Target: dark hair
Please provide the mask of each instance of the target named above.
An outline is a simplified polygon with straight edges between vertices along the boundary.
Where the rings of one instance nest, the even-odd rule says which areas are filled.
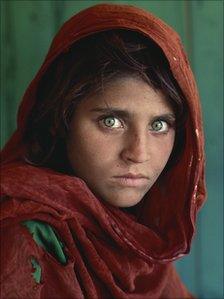
[[[173,108],[176,116],[176,136],[174,148],[166,168],[168,168],[176,162],[184,145],[184,131],[183,126],[186,115],[186,106],[183,94],[172,74],[167,60],[164,54],[157,44],[151,40],[136,32],[122,29],[116,29],[101,32],[85,37],[74,44],[68,52],[60,55],[54,62],[46,72],[39,83],[37,91],[35,104],[28,117],[23,138],[27,148],[27,152],[25,158],[27,162],[36,165],[51,168],[61,172],[72,173],[68,160],[66,150],[66,137],[72,116],[75,109],[82,99],[91,94],[100,91],[107,82],[118,76],[128,75],[140,77],[155,89],[160,89],[166,96]]]

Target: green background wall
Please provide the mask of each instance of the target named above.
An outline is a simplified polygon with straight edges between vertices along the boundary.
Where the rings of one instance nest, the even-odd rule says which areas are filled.
[[[65,20],[76,12],[91,5],[104,2],[123,3],[136,5],[150,11],[160,17],[179,32],[191,61],[199,88],[202,103],[206,141],[207,167],[206,176],[208,195],[206,204],[200,213],[198,221],[198,230],[192,248],[191,254],[176,263],[177,268],[183,280],[190,290],[200,298],[207,298],[214,299],[223,298],[223,5],[224,1],[189,1],[185,0],[129,1],[9,1],[1,1],[1,145],[3,146],[16,126],[16,113],[18,105],[27,86],[40,66],[49,47],[51,39]]]

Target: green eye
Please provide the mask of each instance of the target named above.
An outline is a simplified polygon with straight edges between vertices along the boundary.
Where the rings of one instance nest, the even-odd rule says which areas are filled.
[[[106,127],[113,128],[117,128],[122,127],[122,126],[121,122],[117,118],[109,116],[109,117],[104,118],[103,121],[103,122]]]
[[[108,117],[104,119],[104,124],[108,127],[112,127],[115,123],[115,119],[112,117]]]
[[[158,121],[154,121],[152,125],[152,129],[157,132],[163,132],[168,130],[168,126],[167,122],[160,120],[156,120]]]

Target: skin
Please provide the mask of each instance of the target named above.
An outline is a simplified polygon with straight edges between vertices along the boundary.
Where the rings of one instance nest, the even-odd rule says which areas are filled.
[[[103,91],[85,99],[81,102],[75,111],[71,122],[67,145],[68,157],[75,174],[86,182],[90,189],[98,198],[118,207],[130,207],[135,205],[141,201],[144,196],[156,181],[163,170],[168,160],[173,148],[175,136],[175,118],[173,110],[161,91],[156,91],[140,78],[125,76],[127,77],[117,78],[105,86]],[[148,178],[138,180],[139,186],[129,186],[129,180],[124,178],[123,179],[115,178],[117,176],[123,175],[128,173],[142,174]],[[111,115],[111,111],[97,111],[102,108],[108,110],[108,106],[111,109],[125,110],[127,115],[121,115],[118,113]]]

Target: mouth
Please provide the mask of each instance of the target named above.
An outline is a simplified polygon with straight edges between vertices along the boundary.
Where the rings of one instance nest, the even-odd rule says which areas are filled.
[[[126,174],[118,176],[114,176],[113,179],[116,183],[122,186],[129,187],[142,187],[146,186],[149,182],[149,178],[147,176],[140,174],[133,174],[127,173],[129,174]]]

